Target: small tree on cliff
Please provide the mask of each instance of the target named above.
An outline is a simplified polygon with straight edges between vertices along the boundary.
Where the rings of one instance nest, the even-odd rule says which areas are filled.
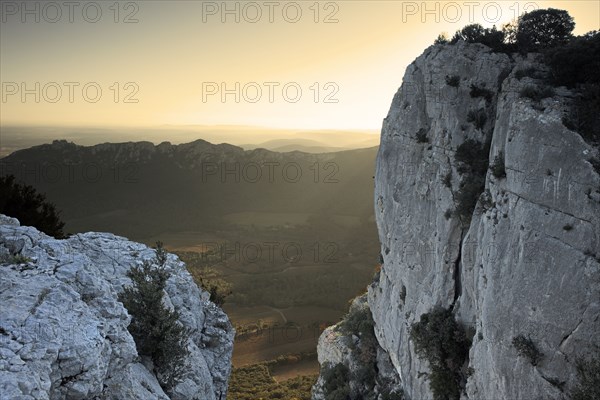
[[[61,238],[65,237],[63,230],[65,224],[61,220],[59,214],[54,205],[46,201],[46,197],[38,192],[31,186],[16,182],[14,176],[10,175],[8,176],[0,177],[0,213],[12,217],[17,218],[22,225],[27,226],[32,226],[45,233],[56,238]]]
[[[410,336],[414,344],[415,350],[418,356],[427,360],[431,370],[429,377],[429,384],[435,400],[458,400],[465,383],[466,379],[462,371],[468,356],[471,340],[467,335],[464,329],[456,320],[451,310],[437,307],[429,312],[421,315],[420,320],[412,325]]]
[[[133,286],[128,287],[120,294],[119,298],[133,318],[128,328],[133,337],[139,354],[150,357],[154,364],[158,379],[162,386],[168,389],[172,388],[180,379],[185,371],[185,359],[189,353],[187,346],[189,331],[178,323],[179,315],[176,311],[172,311],[163,305],[163,292],[170,274],[165,267],[167,255],[160,242],[157,242],[156,256],[153,262],[145,261],[142,266],[136,266],[131,268],[127,275],[133,281]]]
[[[550,8],[536,10],[523,15],[519,18],[516,38],[519,48],[525,51],[534,51],[542,48],[546,48],[567,43],[572,36],[572,32],[575,26],[574,20],[567,11]]]

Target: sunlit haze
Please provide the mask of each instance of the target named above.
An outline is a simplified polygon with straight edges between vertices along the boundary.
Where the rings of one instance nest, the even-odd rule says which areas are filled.
[[[32,2],[2,2],[0,75],[2,83],[1,123],[3,127],[25,125],[119,127],[158,127],[166,125],[239,125],[295,129],[378,129],[407,65],[443,31],[451,33],[469,23],[480,23],[485,26],[500,25],[533,8],[555,7],[568,10],[577,23],[575,34],[581,34],[599,27],[599,3],[594,1],[410,2],[393,1],[285,2],[204,2],[186,1],[102,2],[75,2],[71,4]]]

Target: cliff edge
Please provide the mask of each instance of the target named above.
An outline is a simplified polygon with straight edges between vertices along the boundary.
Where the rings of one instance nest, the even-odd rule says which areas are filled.
[[[483,45],[460,41],[454,45],[432,45],[408,67],[383,125],[375,179],[375,210],[382,251],[382,270],[368,290],[368,300],[378,344],[388,355],[400,378],[405,399],[432,399],[430,363],[416,352],[410,329],[435,308],[450,310],[466,333],[469,345],[464,365],[454,367],[462,378],[461,399],[567,399],[577,383],[577,361],[588,358],[600,345],[600,178],[591,161],[599,151],[584,141],[580,135],[564,126],[562,120],[572,93],[564,87],[546,90],[542,96],[531,95],[532,87],[544,92],[542,76],[548,71],[536,54],[521,55],[496,52]],[[519,339],[530,351],[518,346]]]
[[[166,268],[170,273],[163,300],[166,305],[179,313],[179,322],[191,331],[186,362],[187,371],[180,382],[167,394],[161,387],[148,362],[138,355],[135,343],[127,328],[132,319],[117,296],[131,281],[126,275],[130,268],[154,257],[156,251],[145,246],[108,233],[87,233],[74,235],[64,240],[56,240],[30,227],[21,226],[17,220],[0,215],[0,268],[2,276],[0,287],[0,398],[5,399],[185,399],[220,400],[225,398],[230,371],[234,331],[225,313],[208,300],[209,295],[198,288],[182,262],[174,255],[168,255]]]

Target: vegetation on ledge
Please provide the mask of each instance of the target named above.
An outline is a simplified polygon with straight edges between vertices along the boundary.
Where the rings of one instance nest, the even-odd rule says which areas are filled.
[[[418,356],[427,360],[430,366],[429,383],[435,400],[458,400],[466,382],[467,369],[465,369],[471,342],[464,329],[455,319],[451,309],[435,308],[428,313],[422,315],[419,322],[414,323],[411,329],[410,336],[414,344],[415,350]]]

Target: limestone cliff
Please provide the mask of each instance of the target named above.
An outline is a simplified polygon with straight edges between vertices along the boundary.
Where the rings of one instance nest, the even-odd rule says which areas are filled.
[[[519,73],[531,67],[541,76],[545,70],[533,53],[525,57],[494,52],[484,45],[459,42],[455,45],[432,45],[407,68],[402,85],[383,124],[375,178],[375,207],[383,260],[381,273],[367,293],[379,345],[386,351],[398,373],[407,399],[431,399],[428,362],[418,357],[409,333],[412,325],[435,306],[452,309],[458,321],[474,333],[467,362],[469,374],[462,395],[463,399],[566,399],[576,383],[576,359],[588,356],[600,342],[600,177],[589,162],[598,152],[561,122],[568,98],[573,95],[563,87],[538,102],[521,95],[522,88],[543,83],[539,80]],[[474,209],[463,204],[465,188],[479,177],[465,172],[466,166],[457,160],[457,149],[467,142],[480,143],[485,155],[481,184]],[[517,336],[529,337],[543,356],[536,366],[518,355],[512,340]]]
[[[165,303],[179,312],[181,323],[192,331],[184,379],[167,395],[160,386],[147,361],[138,356],[135,343],[127,328],[131,318],[117,297],[124,287],[132,284],[126,274],[131,267],[155,256],[155,250],[108,233],[92,233],[78,234],[64,240],[56,240],[30,227],[20,226],[17,220],[0,215],[0,303],[2,310],[0,317],[0,399],[170,399],[220,400],[225,398],[230,370],[234,331],[224,312],[208,300],[209,296],[197,287],[182,262],[172,255],[168,256],[166,267],[171,274],[166,286]]]

